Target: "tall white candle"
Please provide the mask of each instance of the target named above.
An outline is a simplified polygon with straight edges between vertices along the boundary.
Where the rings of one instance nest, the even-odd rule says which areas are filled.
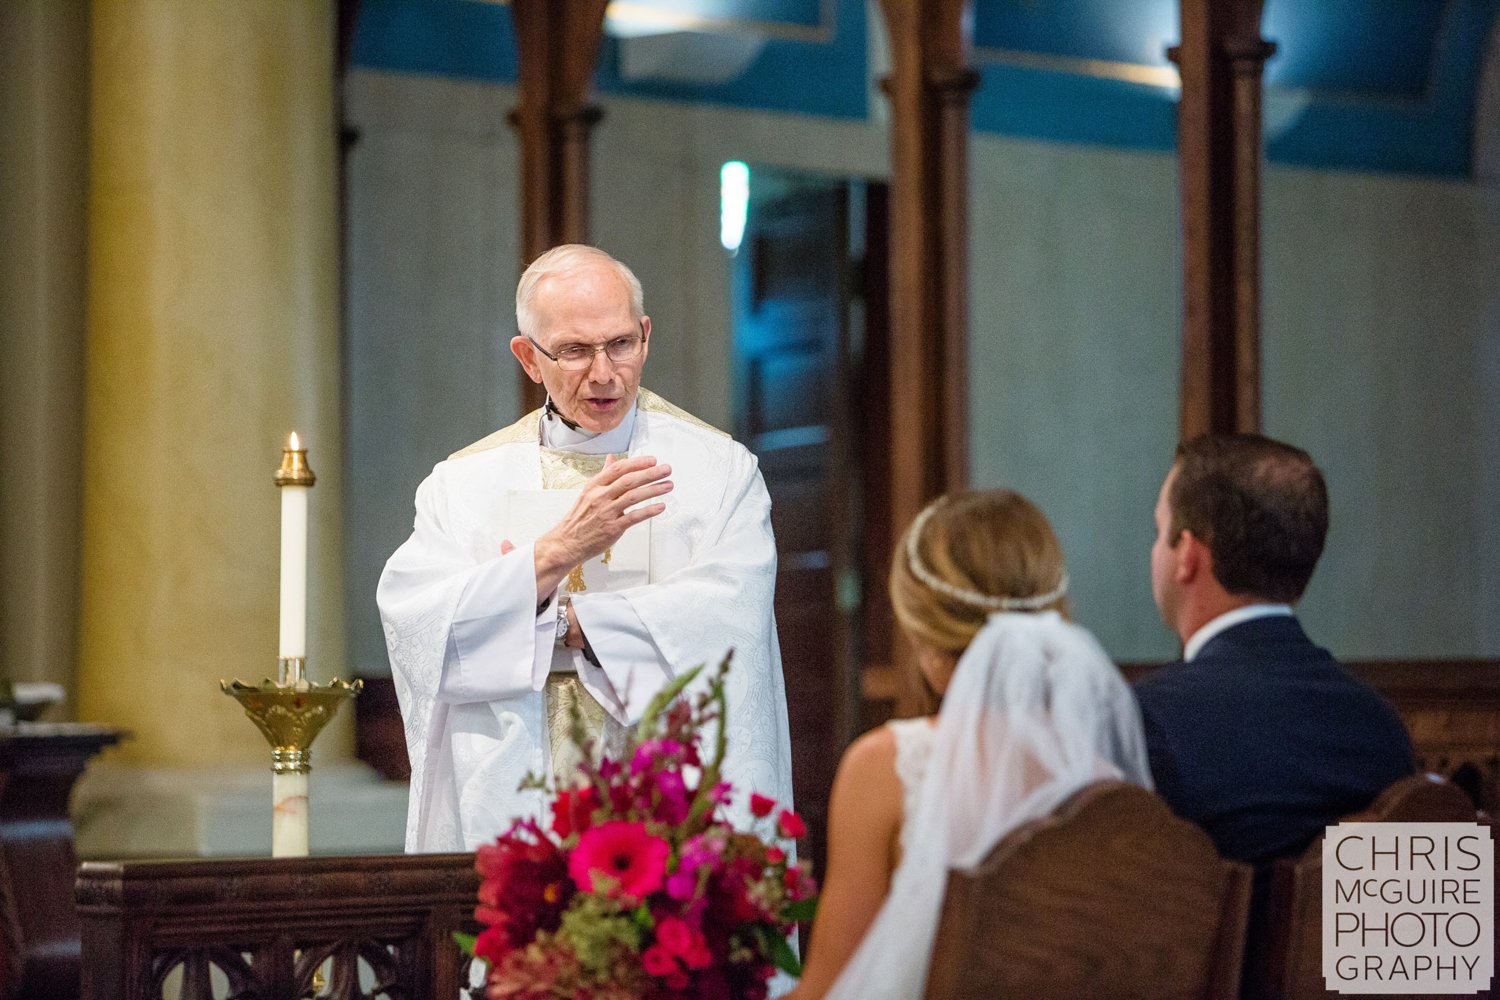
[[[272,857],[304,857],[308,855],[308,773],[303,771],[273,772],[273,812]]]
[[[304,658],[306,647],[306,604],[308,496],[310,485],[293,480],[280,485],[281,502],[280,658]],[[296,431],[290,434],[288,451],[294,453],[302,451]],[[305,455],[297,455],[301,465],[305,465]]]

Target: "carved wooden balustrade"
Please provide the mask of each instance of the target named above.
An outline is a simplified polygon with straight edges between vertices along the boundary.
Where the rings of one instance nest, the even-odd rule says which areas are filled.
[[[411,1000],[458,997],[468,981],[469,962],[451,938],[454,931],[476,932],[472,916],[479,881],[471,854],[86,863],[79,870],[75,899],[82,924],[82,998],[96,1000]]]

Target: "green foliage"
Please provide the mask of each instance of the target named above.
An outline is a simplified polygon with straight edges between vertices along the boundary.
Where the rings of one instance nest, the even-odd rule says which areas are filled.
[[[615,902],[602,896],[579,894],[569,909],[563,913],[557,936],[568,942],[582,967],[595,975],[604,975],[609,971],[622,947],[633,953],[640,951],[644,933],[629,911],[625,911]]]
[[[805,923],[811,921],[815,915],[818,902],[818,897],[810,897],[805,899],[789,902],[782,911],[786,919],[799,923]]]

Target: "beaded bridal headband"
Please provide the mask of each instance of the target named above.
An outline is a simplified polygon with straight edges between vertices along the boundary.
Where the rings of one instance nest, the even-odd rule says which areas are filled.
[[[1048,606],[1067,594],[1069,579],[1065,569],[1062,573],[1057,587],[1047,593],[1025,597],[999,597],[956,586],[939,578],[922,564],[918,551],[918,542],[927,522],[944,499],[940,498],[927,506],[915,519],[907,536],[906,553],[909,566],[913,574],[924,584],[932,589],[967,604],[992,611],[1032,611]]]

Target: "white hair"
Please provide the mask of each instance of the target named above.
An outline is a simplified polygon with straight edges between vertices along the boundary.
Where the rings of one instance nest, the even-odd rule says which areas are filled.
[[[516,320],[519,333],[526,336],[534,336],[538,333],[535,305],[536,290],[547,279],[565,276],[587,268],[602,265],[613,269],[627,289],[633,318],[639,320],[644,314],[642,285],[630,268],[604,251],[594,247],[580,244],[563,244],[547,251],[534,260],[523,274],[518,284],[516,294]]]

